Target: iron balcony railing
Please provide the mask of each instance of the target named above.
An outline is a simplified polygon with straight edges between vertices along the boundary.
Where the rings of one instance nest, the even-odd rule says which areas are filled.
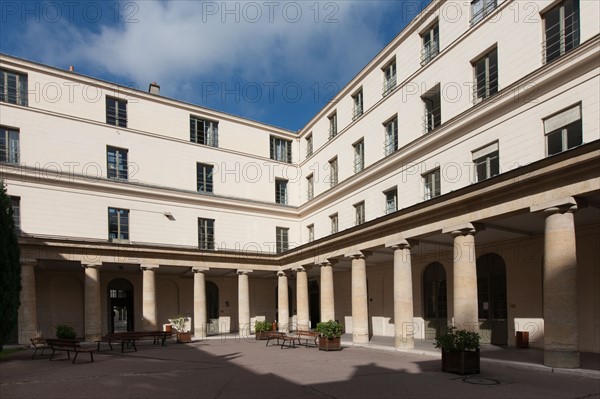
[[[383,84],[383,96],[385,96],[395,88],[397,84],[396,74],[394,74],[389,77],[385,77]]]
[[[434,58],[439,54],[439,48],[438,35],[434,39],[434,40],[424,45],[421,51],[421,66],[423,66],[430,62]]]

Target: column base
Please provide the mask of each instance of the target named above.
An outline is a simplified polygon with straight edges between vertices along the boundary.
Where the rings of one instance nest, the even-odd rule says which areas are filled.
[[[207,335],[206,331],[202,328],[195,328],[194,331],[194,337],[197,339],[202,340],[206,340]]]
[[[95,334],[86,334],[85,337],[85,341],[88,342],[93,342],[97,340],[100,340],[101,336],[101,334],[97,334],[97,333]]]
[[[353,334],[353,343],[358,344],[365,344],[369,342],[369,335],[367,334]]]
[[[414,337],[409,337],[397,336],[396,335],[394,344],[396,349],[414,349]]]
[[[580,355],[579,351],[564,351],[548,350],[544,350],[544,365],[548,367],[559,368],[580,368]]]

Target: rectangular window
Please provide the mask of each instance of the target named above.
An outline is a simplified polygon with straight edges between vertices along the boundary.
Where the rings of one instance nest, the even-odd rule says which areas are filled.
[[[354,173],[358,173],[362,171],[364,168],[364,139],[361,139],[353,145],[354,149]]]
[[[292,142],[289,140],[287,140],[273,136],[270,136],[270,158],[278,161],[290,163],[292,162]]]
[[[107,146],[107,178],[115,179],[128,180],[128,150],[120,148],[113,147]]]
[[[288,202],[288,193],[287,188],[288,180],[280,179],[276,179],[275,186],[275,202],[278,204],[287,204]]]
[[[331,229],[331,234],[334,234],[338,232],[339,231],[338,218],[338,214],[336,213],[332,215],[330,215]]]
[[[397,188],[394,188],[385,192],[384,191],[385,199],[385,213],[388,214],[392,213],[396,211],[397,211]]]
[[[359,117],[363,114],[363,91],[361,88],[357,93],[352,96],[353,100],[353,120],[357,119]]]
[[[337,157],[329,161],[330,173],[329,179],[330,187],[335,187],[338,183],[338,161]]]
[[[11,163],[19,163],[20,159],[19,154],[20,154],[19,147],[19,130],[1,126],[0,126],[0,162]]]
[[[204,164],[200,163],[197,163],[197,191],[203,193],[213,193],[213,165]]]
[[[337,135],[338,131],[337,124],[337,113],[335,113],[328,117],[329,121],[329,139],[333,138]]]
[[[190,116],[190,141],[196,143],[200,144],[214,147],[218,147],[218,122],[209,120],[202,119],[194,116]]]
[[[439,54],[439,26],[437,22],[422,35],[422,43],[423,45],[421,53],[421,66],[425,65],[428,63]]]
[[[310,242],[314,241],[314,225],[310,224],[312,225],[307,226],[308,238],[308,242]]]
[[[18,197],[11,196],[10,198],[13,215],[14,232],[18,235],[22,234],[21,233],[21,227],[20,206],[20,198]]]
[[[565,0],[547,12],[543,15],[545,34],[545,40],[542,44],[545,64],[550,62],[578,46],[580,41],[580,29],[579,0]]]
[[[289,247],[288,238],[289,233],[289,229],[287,228],[280,227],[276,227],[276,251],[277,253],[281,253],[287,251]]]
[[[583,138],[581,114],[581,105],[567,109],[544,120],[544,128],[547,144],[547,153],[549,156],[562,152],[580,145],[583,143]]]
[[[473,152],[473,158],[475,177],[475,181],[478,182],[490,178],[499,174],[499,153],[498,142],[495,142],[480,149]]]
[[[384,77],[383,86],[383,96],[385,96],[395,88],[397,83],[396,72],[396,61],[395,59],[383,68]]]
[[[211,219],[198,218],[198,241],[199,249],[204,250],[215,250],[215,237],[214,239],[215,220]]]
[[[313,136],[311,132],[306,138],[306,158],[312,156],[313,152]]]
[[[498,91],[498,64],[497,49],[494,49],[475,62],[473,66],[475,79],[474,86],[474,98],[475,102],[485,99],[497,93]]]
[[[434,170],[423,175],[424,187],[424,200],[428,200],[436,197],[441,195],[440,174],[440,168]]]
[[[307,180],[307,200],[311,200],[314,196],[314,179],[313,174],[311,174],[306,178]]]
[[[384,148],[384,152],[385,156],[391,155],[393,153],[398,149],[398,120],[397,116],[392,119],[385,123],[384,122],[385,133]]]
[[[470,23],[473,25],[479,22],[493,11],[497,6],[497,0],[471,0],[471,19]]]
[[[438,127],[441,123],[441,109],[440,86],[438,83],[434,88],[430,90],[422,96],[422,102],[423,100],[425,114],[423,118],[423,123],[424,133],[428,133]]]
[[[108,208],[108,217],[109,239],[111,241],[129,241],[129,209]]]
[[[355,225],[359,225],[365,222],[365,205],[364,201],[354,205],[355,211]]]
[[[23,106],[28,106],[28,79],[27,75],[3,69],[0,69],[0,101]]]
[[[106,123],[108,124],[126,128],[127,126],[127,101],[111,97],[106,97]]]

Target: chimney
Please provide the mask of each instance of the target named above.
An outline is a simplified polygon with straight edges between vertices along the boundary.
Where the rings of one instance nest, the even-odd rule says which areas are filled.
[[[76,71],[75,70],[75,67],[72,65],[69,66],[69,71],[72,72]]]
[[[160,87],[156,82],[152,82],[149,86],[148,92],[152,94],[159,95],[160,93]]]

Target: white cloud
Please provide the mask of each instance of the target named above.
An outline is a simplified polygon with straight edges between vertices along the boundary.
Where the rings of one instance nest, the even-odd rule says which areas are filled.
[[[321,82],[347,80],[356,72],[385,44],[380,41],[375,27],[369,23],[375,13],[385,13],[388,2],[362,1],[324,2],[251,2],[144,1],[135,3],[122,3],[122,7],[135,4],[135,8],[128,8],[123,18],[139,21],[132,23],[108,24],[90,27],[64,20],[54,23],[29,24],[25,37],[26,46],[43,62],[59,66],[82,65],[91,73],[107,73],[137,82],[143,88],[149,81],[158,81],[168,94],[196,79],[240,80],[248,82],[288,81],[292,80]]]

